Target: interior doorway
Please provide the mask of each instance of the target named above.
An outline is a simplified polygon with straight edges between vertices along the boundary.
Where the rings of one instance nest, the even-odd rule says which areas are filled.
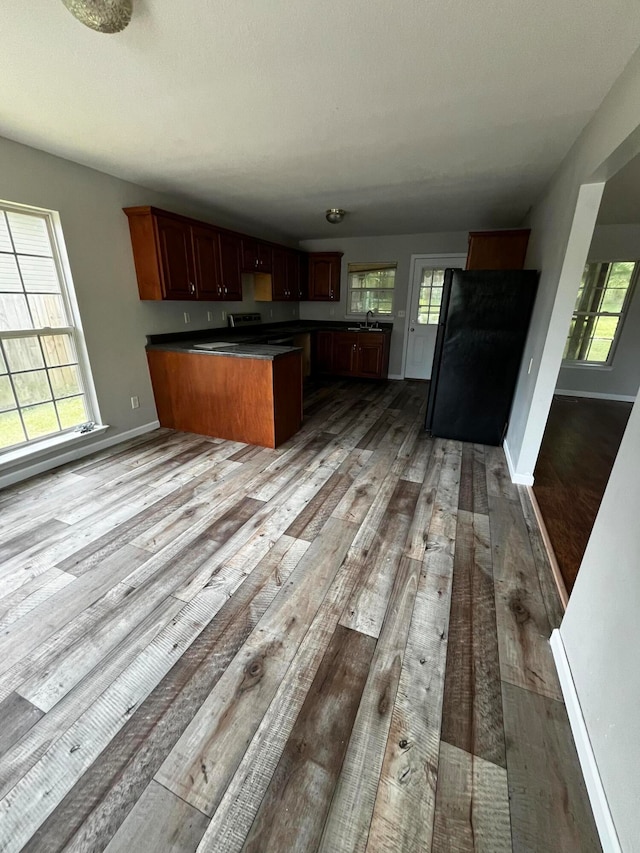
[[[566,592],[565,599],[571,594],[640,384],[640,174],[639,155],[606,183],[587,259],[577,292],[553,399],[534,473],[533,490]]]
[[[403,376],[408,379],[427,380],[431,377],[444,279],[444,269],[449,268],[464,268],[466,255],[456,254],[448,255],[413,255],[411,259],[410,278],[406,312],[407,318],[403,359]]]

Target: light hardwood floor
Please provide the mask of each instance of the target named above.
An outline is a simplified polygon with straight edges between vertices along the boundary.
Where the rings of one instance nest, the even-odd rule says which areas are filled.
[[[428,438],[422,430],[426,387],[420,383],[332,383],[315,385],[307,396],[304,429],[282,447],[271,450],[162,430],[7,490],[0,497],[0,851],[191,853],[266,853],[507,852],[600,851],[547,641],[562,612],[526,493],[511,484],[501,450]]]

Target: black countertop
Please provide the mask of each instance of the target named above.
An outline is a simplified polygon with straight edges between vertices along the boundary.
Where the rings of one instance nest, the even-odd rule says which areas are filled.
[[[283,323],[265,324],[240,328],[220,327],[189,332],[167,333],[147,336],[147,350],[158,350],[270,360],[295,352],[300,352],[302,348],[268,344],[268,340],[321,330],[332,331],[346,331],[354,326],[354,322],[308,321],[288,321]],[[392,323],[382,323],[377,330],[390,334],[392,330]],[[221,346],[210,349],[206,349],[199,346],[207,343],[217,344]],[[362,334],[371,334],[363,329]]]

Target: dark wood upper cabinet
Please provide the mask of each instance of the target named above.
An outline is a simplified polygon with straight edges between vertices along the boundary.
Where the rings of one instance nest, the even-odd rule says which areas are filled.
[[[259,270],[263,272],[269,272],[272,268],[272,247],[266,243],[258,242],[258,254]]]
[[[309,270],[308,283],[308,300],[313,301],[340,301],[340,277],[342,253],[311,253],[308,257]]]
[[[316,260],[312,269],[308,254],[280,245],[271,243],[152,207],[125,208],[129,223],[140,298],[146,300],[215,300],[242,301],[242,272],[254,275],[256,301],[298,301],[309,298],[337,301],[340,297],[340,253],[326,253],[310,256]],[[307,296],[313,290],[315,296]]]
[[[466,269],[471,270],[523,269],[524,267],[530,233],[529,229],[476,232],[470,232]]]
[[[248,273],[257,271],[259,266],[258,247],[258,242],[252,238],[242,238],[242,256],[241,260],[242,266],[242,271]]]
[[[242,301],[241,271],[241,237],[233,232],[224,231],[213,226],[151,207],[137,207],[124,209],[128,218],[140,298],[146,300],[219,300]]]
[[[278,301],[289,300],[289,293],[287,279],[287,253],[286,249],[277,247],[272,250],[272,264],[271,269],[272,291],[272,299]]]
[[[289,254],[288,267],[288,279],[291,289],[299,295],[297,297],[300,301],[308,299],[308,278],[309,274],[308,265],[308,257],[306,253],[298,252],[292,252]]]
[[[241,263],[243,272],[263,272],[267,273],[271,271],[272,265],[271,246],[268,244],[250,237],[242,237],[242,256]]]
[[[298,301],[304,298],[305,290],[301,276],[302,260],[302,253],[280,246],[272,246],[272,253],[271,272],[266,274],[256,273],[254,277],[256,301]]]
[[[196,298],[195,272],[190,228],[179,221],[159,216],[156,220],[156,224],[160,262],[161,285],[164,299],[172,299],[185,300]]]
[[[220,253],[222,299],[230,301],[242,301],[241,261],[242,249],[241,241],[236,234],[221,231],[218,236]]]
[[[295,301],[299,301],[303,298],[302,293],[302,287],[300,277],[300,255],[296,252],[289,251],[285,253],[285,260],[286,276],[288,299]]]
[[[215,229],[203,226],[192,226],[191,231],[196,283],[196,293],[199,298],[215,300],[222,297],[219,236]]]

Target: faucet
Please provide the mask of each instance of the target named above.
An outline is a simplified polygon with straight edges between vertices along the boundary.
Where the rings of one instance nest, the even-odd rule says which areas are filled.
[[[375,316],[374,312],[372,310],[368,310],[366,314],[365,323],[365,328],[369,329],[369,315]]]

